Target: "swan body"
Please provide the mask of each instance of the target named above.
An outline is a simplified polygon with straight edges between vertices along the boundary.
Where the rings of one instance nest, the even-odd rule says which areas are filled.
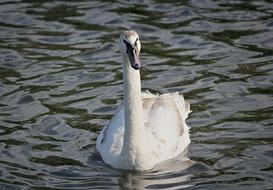
[[[190,104],[184,100],[183,96],[176,93],[168,93],[160,95],[154,95],[148,92],[141,93],[140,73],[139,72],[140,65],[139,54],[141,47],[138,34],[134,31],[130,30],[122,33],[119,42],[123,60],[124,102],[119,108],[107,126],[104,127],[97,139],[96,147],[105,162],[115,168],[121,169],[142,171],[152,169],[156,164],[175,157],[184,152],[190,142],[189,133],[189,128],[186,124],[185,121],[190,111]]]

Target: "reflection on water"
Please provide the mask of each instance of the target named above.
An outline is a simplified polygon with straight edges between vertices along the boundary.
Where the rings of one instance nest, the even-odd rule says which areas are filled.
[[[0,189],[183,189],[268,189],[273,187],[273,129],[273,36],[273,3],[267,0],[247,1],[202,0],[174,1],[163,2],[158,0],[136,1],[56,1],[2,0],[0,6]],[[122,75],[120,54],[116,45],[116,40],[123,29],[134,28],[140,33],[142,44],[142,81],[143,89],[149,89],[153,92],[168,92],[181,91],[191,103],[193,112],[188,120],[192,142],[188,151],[189,160],[179,160],[180,158],[163,163],[152,171],[139,173],[116,170],[104,165],[95,149],[95,140],[100,130],[109,120],[122,100]]]

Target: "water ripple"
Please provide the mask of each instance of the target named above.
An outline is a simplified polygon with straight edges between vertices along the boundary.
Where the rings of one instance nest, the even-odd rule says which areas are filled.
[[[0,189],[175,189],[272,189],[273,151],[272,147],[273,105],[272,91],[273,73],[273,41],[272,37],[273,25],[273,3],[265,0],[247,2],[242,0],[230,1],[219,0],[215,1],[209,0],[169,1],[163,2],[158,0],[134,1],[52,1],[4,0],[0,3]],[[192,112],[187,122],[191,128],[191,144],[188,151],[188,160],[179,158],[160,164],[151,171],[138,173],[116,170],[104,164],[95,149],[95,140],[102,127],[107,124],[122,101],[122,75],[121,58],[116,43],[121,30],[133,28],[139,32],[142,45],[141,57],[143,68],[141,72],[143,89],[148,89],[154,92],[181,92],[190,101]]]

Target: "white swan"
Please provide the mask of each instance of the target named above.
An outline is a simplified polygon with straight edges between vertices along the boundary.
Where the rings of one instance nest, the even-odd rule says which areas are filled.
[[[183,97],[177,93],[157,95],[153,95],[149,92],[145,93],[141,93],[140,71],[139,73],[140,63],[139,55],[141,46],[138,34],[134,31],[130,30],[124,32],[120,35],[119,44],[123,60],[124,102],[110,122],[101,132],[97,140],[96,148],[100,153],[104,162],[115,168],[121,169],[136,170],[140,171],[152,169],[157,164],[168,159],[174,158],[184,151],[190,142],[189,135],[189,129],[185,122],[190,111],[190,107],[189,103],[185,101]]]

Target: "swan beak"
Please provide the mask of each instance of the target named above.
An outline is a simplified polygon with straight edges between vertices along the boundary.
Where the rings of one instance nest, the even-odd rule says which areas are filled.
[[[132,67],[133,68],[136,70],[139,70],[140,68],[140,60],[138,52],[137,54],[137,49],[135,48],[130,48],[129,50],[128,48],[127,54]]]

